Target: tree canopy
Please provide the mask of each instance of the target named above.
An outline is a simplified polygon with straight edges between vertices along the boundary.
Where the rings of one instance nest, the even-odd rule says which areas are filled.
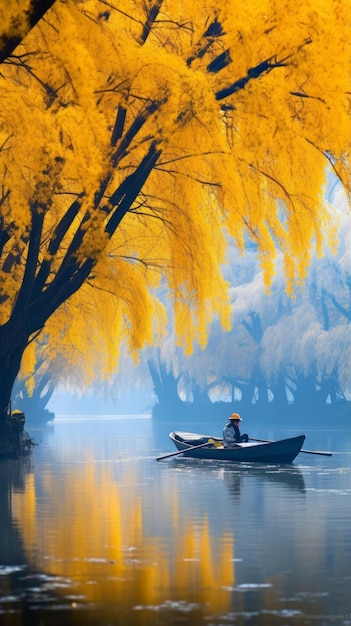
[[[350,191],[350,160],[349,71],[351,54],[348,3],[344,0],[298,3],[249,0],[243,5],[208,0],[182,3],[172,0],[139,1],[57,0],[37,24],[28,17],[28,1],[19,4],[28,20],[17,32],[10,17],[3,42],[16,35],[23,42],[3,55],[0,79],[0,168],[2,180],[0,202],[0,386],[4,403],[27,346],[45,326],[53,344],[61,338],[78,353],[91,334],[113,361],[123,337],[129,336],[131,350],[138,350],[146,340],[151,342],[164,323],[164,310],[157,297],[157,288],[164,284],[172,295],[177,336],[190,348],[194,338],[204,345],[210,320],[217,314],[228,329],[230,321],[230,302],[222,269],[229,237],[243,250],[246,235],[255,240],[267,286],[273,276],[276,251],[282,250],[288,287],[304,278],[314,244],[320,252],[324,233],[331,234],[323,196],[327,163]]]

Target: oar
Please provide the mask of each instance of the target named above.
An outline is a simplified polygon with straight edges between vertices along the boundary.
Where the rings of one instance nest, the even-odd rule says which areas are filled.
[[[302,453],[327,456],[332,456],[332,453],[330,452],[318,451],[302,450],[301,448],[300,452]],[[254,439],[256,438],[249,437],[250,440],[258,442],[267,443],[274,443],[273,441],[258,439]]]
[[[183,450],[172,453],[159,457],[156,458],[157,461],[161,460],[174,456],[182,454],[189,451],[204,447],[209,445],[209,443],[208,441],[204,443],[199,445],[189,447]]]

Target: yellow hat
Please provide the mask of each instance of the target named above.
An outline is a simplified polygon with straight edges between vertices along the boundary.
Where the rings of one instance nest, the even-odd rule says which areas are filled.
[[[234,420],[242,421],[242,419],[238,413],[234,413],[229,417],[229,421],[230,420],[236,421]]]

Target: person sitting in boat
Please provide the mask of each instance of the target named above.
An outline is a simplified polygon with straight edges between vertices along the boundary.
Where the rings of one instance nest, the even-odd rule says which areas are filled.
[[[247,434],[245,433],[241,435],[239,427],[239,423],[243,420],[238,413],[233,413],[229,418],[229,420],[223,430],[223,446],[227,448],[234,448],[236,443],[248,442],[249,438]]]

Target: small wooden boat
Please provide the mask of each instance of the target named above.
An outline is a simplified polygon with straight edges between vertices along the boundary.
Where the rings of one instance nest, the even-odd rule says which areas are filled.
[[[171,432],[169,436],[179,452],[183,452],[183,456],[201,459],[222,460],[234,462],[284,463],[291,463],[299,453],[305,440],[305,435],[298,436],[273,442],[260,442],[254,441],[247,443],[236,444],[235,448],[227,448],[223,447],[223,442],[221,438],[193,433],[183,432]]]

